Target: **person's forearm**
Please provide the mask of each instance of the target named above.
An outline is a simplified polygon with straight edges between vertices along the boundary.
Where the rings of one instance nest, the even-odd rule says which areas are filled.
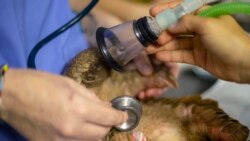
[[[69,0],[69,2],[71,9],[77,12],[79,12],[83,10],[91,1],[92,0]]]
[[[99,1],[95,8],[93,9],[99,8],[110,13],[111,14],[115,15],[126,21],[131,20],[137,19],[141,17],[149,15],[150,4],[143,4],[129,1],[125,0],[99,0]],[[73,10],[77,12],[79,12],[86,7],[89,2],[91,2],[91,0],[69,0],[70,5]]]
[[[140,18],[141,17],[149,15],[149,11],[150,5],[142,4],[134,2],[126,1],[128,0],[100,0],[97,6],[98,7],[107,11],[108,11],[113,14],[118,16],[122,19],[126,21]]]

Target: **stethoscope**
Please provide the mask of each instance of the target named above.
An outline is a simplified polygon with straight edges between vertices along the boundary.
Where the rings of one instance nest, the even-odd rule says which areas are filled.
[[[35,60],[37,54],[39,50],[43,48],[46,44],[55,38],[59,35],[61,34],[74,25],[90,12],[93,8],[98,2],[100,0],[92,0],[88,5],[87,7],[83,9],[80,13],[68,22],[53,32],[37,43],[31,51],[28,57],[27,63],[27,67],[29,68],[36,69],[36,65]]]
[[[133,130],[138,125],[141,118],[142,110],[142,108],[140,102],[133,98],[128,96],[123,96],[114,99],[111,101],[114,108],[119,110],[126,111],[128,114],[128,120],[122,124],[118,126],[114,127],[118,130],[121,131],[126,131]],[[89,13],[92,8],[97,4],[98,0],[92,0],[86,8],[75,17],[68,22],[64,25],[58,29],[53,32],[49,35],[36,44],[35,46],[30,53],[28,59],[27,64],[28,68],[36,69],[35,59],[38,52],[42,47],[62,33],[74,25],[85,16]]]

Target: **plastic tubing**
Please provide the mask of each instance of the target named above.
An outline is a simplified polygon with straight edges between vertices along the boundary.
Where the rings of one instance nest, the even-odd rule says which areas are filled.
[[[199,16],[210,17],[217,17],[222,15],[237,14],[249,14],[250,16],[250,2],[231,2],[227,3],[221,3],[213,6],[207,9],[202,11],[198,14]]]
[[[213,2],[216,2],[220,0],[184,0],[183,2],[176,7],[175,8],[163,10],[163,11],[156,15],[156,21],[159,26],[160,29],[163,30],[167,29],[168,28],[172,25],[176,23],[181,17],[194,11],[198,9],[206,4]]]
[[[38,52],[41,49],[49,42],[54,39],[59,35],[66,31],[68,29],[73,26],[86,15],[88,14],[93,7],[97,4],[99,0],[92,0],[87,6],[86,8],[81,11],[83,12],[81,12],[76,16],[68,22],[53,32],[37,43],[33,49],[31,51],[28,57],[27,63],[27,67],[29,68],[36,69],[35,59]]]

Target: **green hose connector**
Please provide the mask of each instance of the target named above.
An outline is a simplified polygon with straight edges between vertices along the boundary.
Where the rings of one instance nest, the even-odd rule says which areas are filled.
[[[228,3],[221,3],[211,7],[198,13],[199,16],[208,17],[217,17],[222,15],[237,14],[249,14],[250,16],[250,2],[232,2]]]

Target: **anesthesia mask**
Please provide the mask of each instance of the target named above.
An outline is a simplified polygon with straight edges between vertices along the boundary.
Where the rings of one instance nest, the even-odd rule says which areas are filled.
[[[148,45],[155,43],[159,36],[162,31],[167,29],[178,21],[178,19],[185,15],[194,11],[208,3],[218,1],[216,0],[186,0],[176,7],[172,9],[167,9],[163,11],[154,17],[144,17],[137,20],[127,22],[110,28],[106,28],[100,27],[97,29],[96,36],[97,43],[100,51],[107,63],[114,69],[118,71],[122,71],[124,66],[131,60],[144,50]]]

